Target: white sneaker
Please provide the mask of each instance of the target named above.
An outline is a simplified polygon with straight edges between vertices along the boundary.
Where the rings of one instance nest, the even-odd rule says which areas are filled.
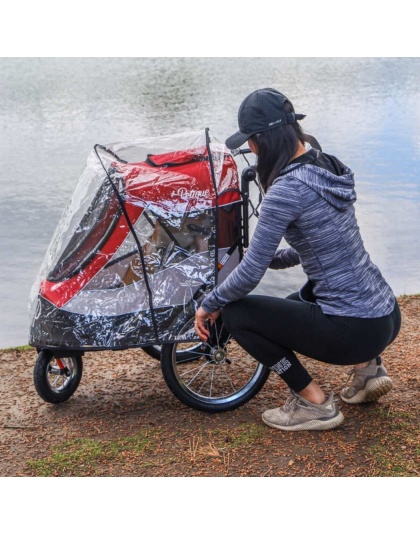
[[[369,366],[362,368],[355,368],[349,372],[349,380],[352,375],[353,380],[350,386],[343,388],[340,394],[341,399],[345,402],[351,404],[356,404],[376,401],[391,390],[393,386],[392,380],[389,377],[380,357],[370,360]]]
[[[331,393],[323,404],[315,404],[305,399],[293,391],[282,407],[268,410],[263,413],[262,418],[265,423],[269,426],[283,430],[289,431],[308,430],[328,430],[338,426],[344,421],[344,416],[339,410]]]

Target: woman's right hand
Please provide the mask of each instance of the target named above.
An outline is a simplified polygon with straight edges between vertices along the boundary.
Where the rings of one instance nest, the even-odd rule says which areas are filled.
[[[194,325],[195,331],[200,339],[206,342],[210,334],[206,324],[208,319],[212,325],[216,320],[220,314],[220,309],[214,312],[208,313],[200,306],[196,312]]]

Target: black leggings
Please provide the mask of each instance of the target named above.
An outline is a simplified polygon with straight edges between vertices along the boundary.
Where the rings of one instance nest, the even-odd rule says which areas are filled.
[[[399,307],[396,302],[393,312],[387,316],[370,319],[328,315],[324,314],[319,306],[301,301],[297,292],[284,299],[266,296],[251,295],[227,305],[222,312],[223,321],[235,340],[251,355],[266,366],[276,371],[291,389],[298,392],[308,386],[312,379],[293,351],[326,363],[338,365],[352,365],[369,361],[380,355],[388,345],[392,343],[398,334],[401,326],[401,317]]]

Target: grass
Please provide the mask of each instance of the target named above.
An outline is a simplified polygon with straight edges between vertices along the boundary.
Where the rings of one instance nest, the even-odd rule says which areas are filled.
[[[81,477],[112,476],[112,472],[124,465],[134,465],[138,468],[146,469],[159,465],[144,453],[152,451],[155,443],[154,436],[149,429],[133,436],[122,437],[116,440],[102,440],[83,438],[78,438],[53,447],[49,455],[41,459],[32,459],[27,461],[27,476],[46,477]],[[239,449],[253,445],[262,437],[264,429],[255,424],[245,424],[240,427],[239,431],[227,436],[219,431],[215,432],[210,441],[201,434],[193,436],[189,441],[188,451],[184,451],[185,458],[191,463],[208,458],[217,458],[227,475],[234,455]],[[174,457],[165,458],[164,464],[178,463],[179,459]]]
[[[407,412],[392,410],[392,421],[388,423],[389,432],[385,432],[380,442],[372,446],[369,451],[374,462],[374,476],[393,477],[401,477],[416,476],[420,475],[418,467],[420,460],[420,447],[418,419],[415,415]],[[390,417],[383,412],[378,411],[379,416],[384,419]]]
[[[226,435],[225,431],[215,430],[210,433],[207,437],[207,439],[202,435],[194,437],[196,441],[205,442],[211,443],[213,447],[219,450],[229,449],[231,450],[248,446],[254,444],[263,437],[265,429],[263,427],[253,423],[244,423],[234,429]]]
[[[78,477],[89,476],[99,476],[107,472],[109,464],[131,461],[140,457],[143,453],[152,444],[150,433],[140,433],[130,437],[124,437],[113,441],[97,440],[81,438],[72,440],[54,447],[50,455],[42,459],[28,461],[27,465],[31,476],[45,477],[74,476]]]
[[[238,436],[234,437],[230,443],[229,442],[229,447],[233,449],[236,448],[240,448],[248,445],[253,444],[263,437],[265,430],[262,426],[256,424],[250,423],[241,425],[243,429]]]

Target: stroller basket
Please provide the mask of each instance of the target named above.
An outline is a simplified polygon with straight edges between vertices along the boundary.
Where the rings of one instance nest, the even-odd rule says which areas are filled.
[[[222,281],[237,264],[241,255],[241,199],[237,167],[233,157],[223,144],[214,139],[207,129],[199,132],[94,147],[73,196],[58,225],[31,293],[30,344],[36,347],[78,350],[122,349],[197,339],[192,328],[180,334],[183,326],[193,316],[203,294]]]

